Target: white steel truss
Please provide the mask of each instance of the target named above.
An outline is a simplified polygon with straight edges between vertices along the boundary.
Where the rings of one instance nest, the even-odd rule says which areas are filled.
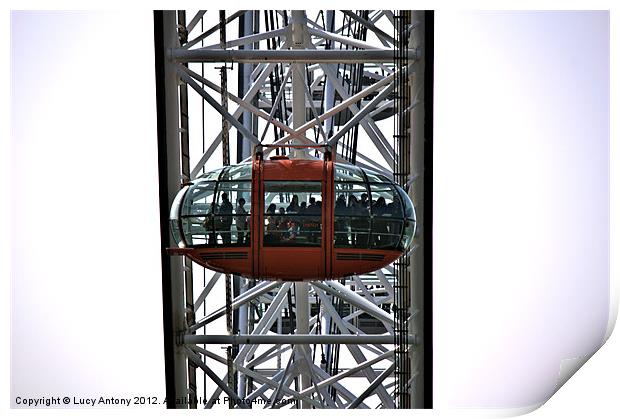
[[[178,85],[187,90],[187,126],[176,117],[177,129],[189,137],[189,143],[180,147],[190,161],[186,174],[178,174],[179,183],[193,179],[210,169],[223,166],[222,139],[230,137],[230,156],[237,154],[237,162],[250,161],[252,144],[277,145],[264,153],[285,152],[288,144],[329,144],[337,148],[336,160],[392,175],[397,149],[387,138],[393,135],[396,79],[415,75],[421,52],[418,48],[405,51],[409,63],[397,69],[395,65],[395,13],[391,11],[239,11],[222,16],[216,11],[188,11],[189,23],[185,24],[185,12],[164,12],[180,39],[166,49],[167,65]],[[398,366],[395,354],[395,270],[391,265],[372,274],[351,277],[336,281],[313,281],[309,283],[264,282],[235,277],[227,291],[223,274],[210,272],[192,263],[186,264],[186,277],[185,310],[191,311],[191,321],[176,329],[176,355],[184,360],[189,375],[180,380],[188,385],[177,391],[190,399],[177,407],[290,408],[396,408],[394,371]],[[404,338],[412,353],[419,343],[419,335],[411,333]],[[237,329],[228,333],[224,320],[233,315]],[[239,79],[239,92],[232,93],[230,79]],[[196,370],[204,372],[203,380],[191,381]],[[231,134],[223,135],[221,119],[227,122]],[[230,78],[223,94],[221,74]],[[222,28],[234,35],[223,39]],[[226,305],[226,292],[232,295]],[[417,308],[409,309],[412,317]],[[411,110],[418,101],[408,105]]]

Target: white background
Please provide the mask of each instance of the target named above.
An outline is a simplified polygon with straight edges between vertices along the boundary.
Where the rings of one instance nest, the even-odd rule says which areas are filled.
[[[33,63],[30,73],[20,75],[28,89],[13,92],[13,127],[21,127],[19,144],[14,131],[8,146],[3,142],[2,156],[13,158],[2,165],[11,175],[12,194],[6,204],[13,212],[6,228],[20,226],[19,231],[13,230],[10,245],[11,277],[21,282],[9,295],[13,306],[13,332],[19,335],[21,363],[13,365],[15,377],[46,389],[87,392],[89,387],[125,392],[135,389],[160,392],[163,387],[163,362],[160,330],[161,318],[159,279],[156,161],[150,12],[83,16],[76,28],[74,18],[61,28],[40,22],[22,33],[34,47],[29,50],[20,50],[18,54],[30,54]],[[619,409],[613,399],[610,384],[617,383],[619,342],[615,335],[536,415],[612,416]],[[473,148],[461,158],[480,164],[480,150]],[[441,372],[436,381],[435,395],[442,395],[441,378],[450,378],[450,371]],[[461,108],[458,118],[476,117],[472,108]],[[459,348],[448,348],[444,356],[458,356]],[[41,204],[51,220],[39,218]],[[436,30],[441,30],[441,13],[437,13]],[[471,289],[471,295],[480,295],[481,289]],[[510,176],[499,171],[496,177]],[[5,14],[5,28],[10,24]],[[18,118],[29,118],[20,124]]]

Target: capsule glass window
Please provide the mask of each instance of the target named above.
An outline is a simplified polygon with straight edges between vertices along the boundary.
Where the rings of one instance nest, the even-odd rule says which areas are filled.
[[[391,217],[398,218],[404,218],[402,199],[395,187],[396,185],[386,183],[382,184],[377,184],[371,183],[370,186],[371,197],[372,203],[371,208],[373,216]]]
[[[252,168],[251,164],[242,164],[226,167],[222,173],[219,179],[221,181],[239,181],[244,180],[251,181],[252,177]]]
[[[171,208],[170,215],[170,226],[173,238],[178,245],[182,247],[187,244],[183,238],[181,232],[181,218],[180,216],[183,199],[188,190],[189,186],[185,186],[177,195],[174,200]]]
[[[336,182],[340,181],[349,182],[363,182],[365,181],[363,173],[361,169],[355,166],[346,164],[339,163],[335,163],[334,178]]]
[[[202,175],[202,176],[198,178],[198,181],[214,181],[218,180],[223,170],[227,169],[227,167],[222,167],[206,173]]]
[[[242,182],[220,181],[218,184],[214,208],[213,226],[214,232],[214,243],[218,245],[227,246],[250,246],[250,232],[249,228],[251,208],[251,182]]]
[[[183,236],[187,245],[191,246],[207,244],[209,224],[209,215],[212,211],[216,182],[203,181],[196,183],[190,187],[185,195],[181,209],[181,224]]]
[[[380,174],[370,170],[366,170],[364,171],[369,182],[390,183],[393,181],[386,176],[382,174]]]
[[[400,195],[402,200],[405,213],[405,218],[415,220],[415,211],[411,200],[407,194],[400,186],[396,185],[396,188]]]
[[[275,182],[267,181],[263,183],[265,188],[264,203],[264,246],[292,246],[315,247],[321,246],[321,217],[322,199],[321,182]]]
[[[334,202],[334,247],[350,247],[367,248],[370,234],[370,204],[367,186],[365,183],[341,182],[334,182],[335,197]]]
[[[370,187],[372,203],[371,208],[371,212],[373,217],[372,228],[372,233],[370,243],[371,248],[394,250],[400,248],[401,237],[403,226],[403,207],[402,200],[394,185],[386,183],[382,184],[377,184],[371,183]]]
[[[411,220],[405,220],[405,227],[403,233],[403,234],[400,245],[401,249],[406,250],[404,249],[408,248],[411,243],[412,242],[415,231],[415,221]]]

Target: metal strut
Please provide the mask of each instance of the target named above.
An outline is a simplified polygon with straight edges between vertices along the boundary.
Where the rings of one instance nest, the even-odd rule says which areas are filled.
[[[399,70],[408,65],[408,28],[411,22],[411,12],[402,10],[395,13],[394,37],[395,41],[394,48],[395,81],[394,85],[395,111],[394,126],[394,181],[405,188],[409,175],[410,142],[409,137],[409,110],[410,98],[409,77],[407,73]],[[411,375],[410,345],[407,338],[409,334],[410,298],[409,255],[403,255],[394,264],[396,279],[394,287],[395,297],[394,320],[394,338],[396,359],[395,366],[395,399],[397,408],[404,409],[411,408],[411,391],[409,387]]]
[[[181,144],[181,174],[183,182],[188,182],[190,178],[189,139],[188,91],[187,83],[181,83],[179,87],[180,134]],[[192,263],[190,258],[183,256],[183,272],[185,283],[186,317],[187,326],[192,327],[195,323],[195,316],[193,290],[193,278]],[[197,401],[196,364],[192,361],[188,359],[188,388],[189,392],[188,403],[190,409],[197,409]],[[177,16],[178,22],[178,28],[179,42],[181,46],[187,43],[188,33],[186,26],[186,16],[185,11],[179,11]],[[182,65],[187,67],[187,63]]]
[[[226,321],[227,331],[230,336],[234,333],[233,326],[232,289],[232,279],[230,274],[225,274],[226,312]],[[230,165],[229,138],[229,122],[222,114],[222,143],[223,163],[224,167]],[[221,84],[221,105],[225,112],[228,112],[227,68],[226,63],[220,68]],[[227,375],[229,388],[236,388],[234,365],[234,349],[231,345],[226,348],[227,354],[227,361],[228,373]],[[220,21],[219,25],[220,37],[220,49],[226,49],[226,18],[224,10],[219,10]],[[229,407],[232,408],[236,405],[233,400],[229,400]]]

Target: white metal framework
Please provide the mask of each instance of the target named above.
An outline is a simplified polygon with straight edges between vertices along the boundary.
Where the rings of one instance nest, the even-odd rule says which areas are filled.
[[[165,212],[181,185],[216,167],[249,160],[254,145],[280,144],[270,152],[310,158],[314,156],[286,145],[327,143],[334,147],[336,159],[393,176],[411,195],[422,226],[424,150],[423,118],[424,84],[424,12],[376,10],[340,11],[263,10],[259,11],[175,11],[155,13],[159,108],[161,207]],[[415,237],[412,251],[394,264],[374,273],[329,281],[298,283],[258,281],[211,272],[180,257],[163,255],[167,388],[169,407],[300,408],[390,408],[423,407],[423,308],[422,231]],[[164,247],[172,245],[170,236],[161,222]]]

